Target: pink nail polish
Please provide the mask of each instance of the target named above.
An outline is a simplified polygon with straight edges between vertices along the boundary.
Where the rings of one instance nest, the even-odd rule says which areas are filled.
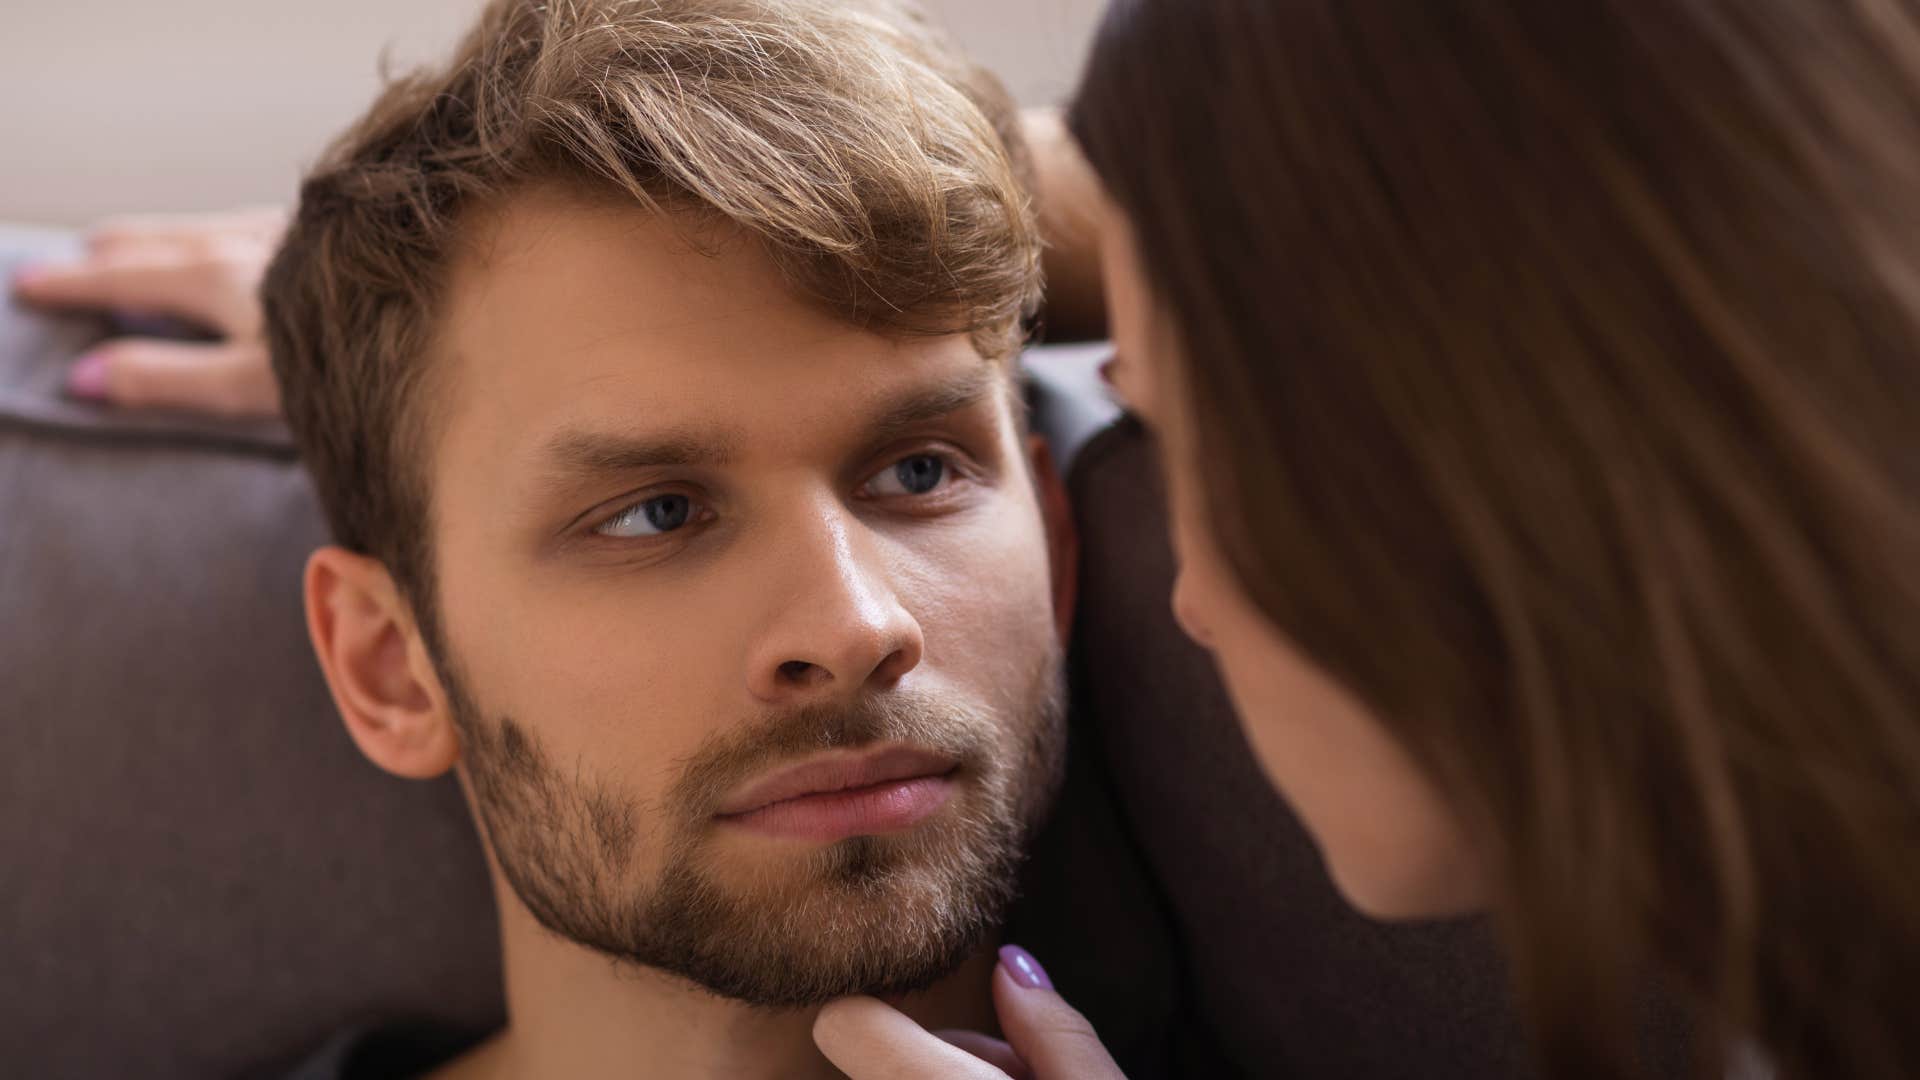
[[[108,395],[108,365],[106,357],[96,353],[84,355],[75,362],[67,373],[65,385],[69,395],[85,400],[104,400]]]
[[[1020,986],[1032,989],[1054,990],[1053,984],[1040,964],[1030,953],[1016,945],[1006,945],[999,950],[1000,963]]]
[[[44,272],[40,267],[32,266],[23,266],[15,269],[11,275],[11,284],[16,288],[32,286],[45,276]]]

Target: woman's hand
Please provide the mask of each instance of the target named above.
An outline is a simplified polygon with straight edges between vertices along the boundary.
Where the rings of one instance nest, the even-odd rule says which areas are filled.
[[[174,319],[217,333],[219,341],[195,342],[129,335],[104,342],[77,360],[67,374],[67,390],[75,397],[130,407],[169,407],[228,416],[271,416],[279,411],[278,392],[270,368],[257,289],[286,226],[285,210],[265,208],[201,215],[166,215],[110,220],[89,231],[85,256],[73,263],[34,265],[14,277],[14,291],[22,300],[45,307],[109,311],[125,320]]]
[[[842,999],[823,1008],[814,1026],[814,1040],[828,1059],[853,1080],[904,1080],[933,1077],[981,1080],[1125,1080],[1089,1023],[1056,992],[1040,965],[1023,950],[1011,945],[1002,949],[991,988],[1006,1042],[973,1032],[929,1033],[905,1015],[870,996]]]

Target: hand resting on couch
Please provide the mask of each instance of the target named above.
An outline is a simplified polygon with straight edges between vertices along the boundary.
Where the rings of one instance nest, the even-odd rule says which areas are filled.
[[[98,309],[115,313],[127,335],[106,341],[73,362],[65,381],[69,395],[131,408],[171,408],[236,417],[274,416],[279,412],[278,392],[271,372],[256,289],[285,228],[285,210],[271,207],[203,214],[158,215],[110,219],[88,231],[85,253],[78,261],[32,265],[15,275],[12,289],[20,299],[48,309]],[[212,340],[180,340],[201,330]]]

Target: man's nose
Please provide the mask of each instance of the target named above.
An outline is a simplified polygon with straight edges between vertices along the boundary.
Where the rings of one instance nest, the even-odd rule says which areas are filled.
[[[861,523],[839,504],[813,509],[804,528],[783,536],[778,549],[778,598],[748,656],[748,690],[765,703],[792,706],[856,696],[861,690],[892,685],[919,664],[923,648],[922,629],[895,594],[880,555]]]

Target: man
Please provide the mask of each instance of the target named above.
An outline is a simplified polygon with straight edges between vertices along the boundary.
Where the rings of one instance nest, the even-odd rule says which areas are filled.
[[[1004,99],[906,12],[882,3],[505,3],[491,5],[448,67],[392,86],[314,171],[262,292],[280,393],[339,544],[313,555],[304,582],[312,641],[347,729],[368,759],[403,778],[457,772],[487,848],[500,913],[509,1025],[443,1070],[447,1076],[832,1076],[809,1035],[817,1007],[844,994],[886,994],[928,1026],[991,1027],[992,941],[1020,855],[1056,788],[1062,753],[1060,639],[1069,618],[1069,528],[1044,446],[1022,433],[1009,365],[1038,291],[1037,238],[1010,147]]]

